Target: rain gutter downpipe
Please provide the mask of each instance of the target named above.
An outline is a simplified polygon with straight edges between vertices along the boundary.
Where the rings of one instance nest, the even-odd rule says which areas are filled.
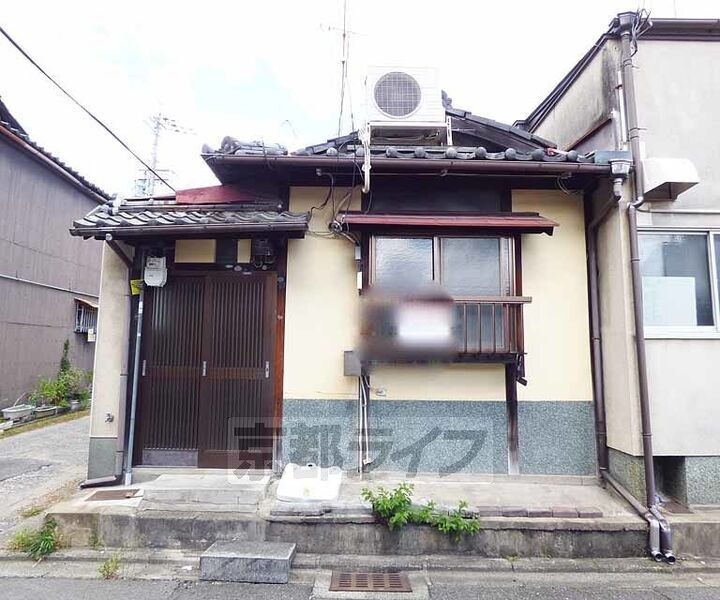
[[[641,130],[638,124],[638,115],[634,79],[634,72],[632,40],[638,16],[635,12],[626,12],[618,14],[617,31],[620,36],[622,74],[629,142],[634,165],[633,188],[633,200],[628,204],[627,211],[629,237],[636,354],[645,479],[647,513],[643,515],[650,524],[650,554],[657,560],[665,559],[670,565],[676,561],[672,548],[672,535],[669,524],[659,512],[655,479],[650,408],[649,399],[642,290],[638,236],[637,211],[645,202],[643,184],[644,178],[641,147]],[[654,533],[659,528],[659,549]],[[613,485],[612,481],[606,475],[606,480]]]
[[[132,481],[132,464],[134,448],[135,427],[139,379],[142,333],[142,328],[144,305],[145,289],[145,285],[141,283],[136,319],[136,335],[133,364],[133,374],[131,398],[126,457],[126,463],[124,479],[124,485],[131,485]],[[140,264],[144,270],[145,256],[144,249],[140,254]]]

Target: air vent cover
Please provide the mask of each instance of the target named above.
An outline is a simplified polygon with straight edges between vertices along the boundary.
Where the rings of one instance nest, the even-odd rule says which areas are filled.
[[[420,105],[422,93],[419,85],[415,78],[408,74],[400,71],[394,71],[385,74],[375,83],[374,98],[379,109],[386,114],[393,117],[405,117],[413,113]]]

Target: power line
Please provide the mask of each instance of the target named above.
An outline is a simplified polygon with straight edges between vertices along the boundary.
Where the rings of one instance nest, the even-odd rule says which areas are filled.
[[[86,108],[48,74],[38,63],[34,61],[22,47],[0,26],[0,33],[39,71],[67,97],[90,117],[108,133],[125,149],[149,171],[175,193],[175,188],[171,185],[141,158],[121,139],[106,125],[97,117]]]

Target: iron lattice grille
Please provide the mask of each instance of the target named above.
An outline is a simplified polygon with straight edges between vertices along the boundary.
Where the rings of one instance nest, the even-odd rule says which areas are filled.
[[[416,80],[405,72],[390,72],[382,76],[377,82],[374,89],[375,102],[380,110],[393,117],[404,117],[409,115],[419,107],[421,98],[421,90]]]
[[[402,573],[391,573],[347,572],[333,571],[330,584],[329,591],[395,592],[411,592],[412,590],[409,580],[406,574]]]
[[[77,333],[87,333],[91,329],[96,330],[97,326],[97,309],[80,302],[76,302],[76,314],[75,327],[74,331]]]

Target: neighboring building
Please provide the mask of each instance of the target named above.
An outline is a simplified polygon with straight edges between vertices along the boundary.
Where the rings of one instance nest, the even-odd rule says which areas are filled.
[[[691,505],[720,505],[720,297],[717,284],[720,277],[720,116],[720,23],[716,20],[680,20],[658,19],[648,23],[636,15],[621,14],[608,31],[521,125],[531,132],[554,139],[566,150],[633,149],[637,172],[645,171],[636,190],[626,184],[619,206],[602,215],[610,196],[606,186],[588,195],[589,219],[600,219],[597,237],[602,355],[600,402],[604,396],[610,471],[640,498],[645,497],[642,426],[634,332],[632,279],[627,214],[628,202],[643,196],[646,202],[637,212],[644,334],[649,411],[655,474],[659,492]],[[625,60],[633,60],[632,75],[623,69],[623,31],[629,47]],[[689,159],[689,163],[670,159]]]
[[[54,376],[57,372],[65,340],[70,340],[70,358],[76,366],[89,370],[93,367],[95,314],[97,310],[102,248],[85,245],[67,235],[67,216],[89,210],[108,199],[104,193],[58,159],[32,141],[4,104],[0,103],[0,291],[0,408],[12,404],[18,397],[34,388],[39,377]]]

